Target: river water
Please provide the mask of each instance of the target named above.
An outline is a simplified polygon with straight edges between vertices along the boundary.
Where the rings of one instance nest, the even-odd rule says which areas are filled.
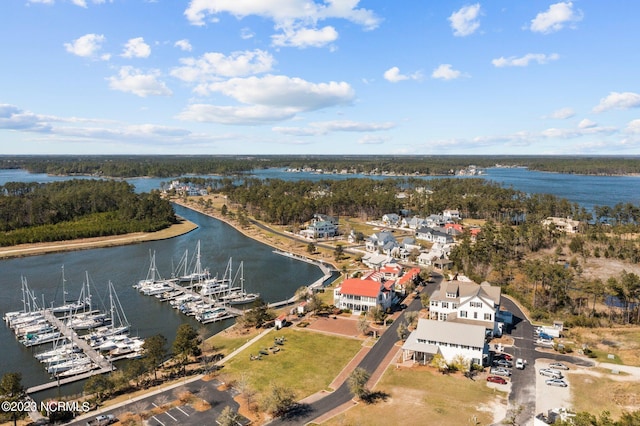
[[[47,306],[53,301],[60,305],[62,298],[62,265],[66,279],[67,301],[77,298],[87,271],[97,307],[109,309],[107,286],[109,281],[113,283],[124,311],[131,325],[132,335],[146,337],[159,333],[163,334],[171,344],[175,337],[175,331],[180,324],[187,322],[199,329],[202,325],[155,298],[138,293],[131,285],[147,276],[150,262],[150,252],[155,252],[157,269],[163,277],[169,277],[187,250],[191,259],[199,240],[201,244],[201,264],[222,277],[230,256],[236,271],[242,260],[246,290],[260,293],[265,301],[272,302],[287,299],[301,286],[308,285],[322,277],[321,271],[315,266],[273,253],[271,247],[256,242],[222,222],[180,206],[175,206],[176,213],[199,225],[197,229],[185,235],[170,239],[126,246],[34,256],[0,261],[0,312],[4,313],[22,309],[20,285],[22,276],[26,277],[29,287],[40,301],[42,296]],[[22,372],[25,387],[46,382],[50,380],[43,366],[33,356],[33,352],[42,351],[44,347],[26,348],[18,342],[9,327],[0,324],[0,343],[3,349],[0,375],[9,372]],[[208,333],[213,334],[229,326],[232,320],[207,325]],[[82,382],[64,387],[63,393],[81,392]],[[48,391],[49,396],[55,396],[57,391]]]
[[[222,222],[176,205],[176,213],[199,225],[193,232],[176,238],[127,246],[52,254],[0,261],[0,313],[22,309],[21,277],[26,277],[29,287],[48,305],[53,301],[60,303],[62,299],[62,265],[65,272],[68,300],[77,297],[87,271],[98,305],[101,297],[108,305],[107,284],[109,280],[113,283],[132,328],[132,333],[144,337],[161,333],[172,343],[178,325],[188,322],[198,329],[200,324],[152,297],[140,295],[131,285],[146,277],[149,266],[150,252],[155,252],[158,271],[165,277],[170,276],[187,249],[192,254],[199,240],[201,244],[202,265],[222,275],[230,257],[236,266],[243,260],[246,289],[260,292],[266,301],[277,301],[289,298],[298,287],[310,284],[322,276],[320,270],[314,266],[274,254],[271,248],[246,237]],[[629,202],[640,206],[640,177],[615,177],[570,175],[529,171],[521,168],[491,168],[481,177],[529,193],[549,193],[579,204],[590,210],[595,205],[612,205]],[[39,348],[29,349],[19,344],[7,326],[0,326],[0,343],[3,347],[0,374],[20,371],[23,375],[23,384],[27,387],[46,382],[49,378],[43,367],[32,355]],[[254,176],[265,178],[298,179],[347,179],[355,175],[320,175],[308,173],[287,173],[282,168],[255,171]],[[42,174],[31,174],[22,170],[0,170],[0,185],[13,181],[32,182],[47,182],[70,179],[67,177],[53,177]],[[172,180],[164,178],[127,179],[140,193],[160,188],[160,183]],[[213,334],[229,326],[231,321],[207,325],[208,332]],[[82,382],[63,387],[62,393],[81,392]],[[38,397],[55,396],[58,390],[42,392]]]

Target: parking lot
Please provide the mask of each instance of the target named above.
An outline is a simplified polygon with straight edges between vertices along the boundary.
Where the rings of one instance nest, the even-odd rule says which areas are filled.
[[[183,405],[172,408],[165,412],[151,416],[147,421],[148,426],[154,425],[163,426],[177,424],[186,424],[192,422],[191,417],[197,413],[193,407],[187,405]],[[154,407],[158,407],[155,403],[151,403]]]
[[[546,384],[547,377],[539,374],[540,369],[544,368],[548,368],[552,360],[538,359],[535,364],[536,374],[536,413],[544,413],[553,408],[564,408],[571,407],[571,394],[570,371],[561,371],[565,381],[570,385],[566,387],[552,386]]]

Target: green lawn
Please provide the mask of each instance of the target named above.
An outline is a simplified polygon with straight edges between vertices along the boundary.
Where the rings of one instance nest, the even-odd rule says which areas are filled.
[[[235,328],[228,330],[231,332],[223,331],[207,339],[207,344],[214,348],[216,352],[220,353],[226,356],[249,341],[251,339],[264,330],[258,329],[250,329],[244,334],[240,335],[236,332]]]
[[[301,399],[327,387],[351,359],[361,349],[361,341],[347,338],[343,338],[305,331],[286,329],[271,332],[237,356],[227,362],[221,372],[226,378],[227,382],[241,380],[243,373],[251,388],[261,393],[267,390],[272,383],[287,387],[294,391],[297,399]],[[274,346],[274,338],[276,337],[284,336],[286,340],[278,353],[263,355],[261,360],[250,360],[250,354],[257,355],[261,349]]]

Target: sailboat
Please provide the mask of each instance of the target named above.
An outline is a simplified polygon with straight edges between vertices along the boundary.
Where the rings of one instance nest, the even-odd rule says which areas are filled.
[[[63,304],[59,306],[50,308],[51,313],[64,313],[73,312],[83,308],[91,306],[91,302],[90,295],[86,298],[84,294],[85,292],[85,287],[84,282],[78,300],[75,302],[67,303],[66,298],[67,292],[65,286],[66,281],[64,273],[64,265],[62,265],[62,282]]]
[[[146,295],[150,295],[161,294],[167,291],[173,290],[173,282],[176,280],[164,280],[159,274],[156,267],[155,256],[155,252],[150,253],[150,266],[146,278],[139,281],[134,286],[138,291]]]
[[[207,279],[200,282],[201,289],[200,290],[200,294],[203,296],[211,296],[220,297],[229,292],[231,282],[232,264],[232,260],[230,257],[222,279],[220,279],[216,276],[212,278]]]
[[[196,283],[210,278],[210,275],[208,269],[202,269],[201,263],[200,244],[200,240],[198,240],[196,248],[195,262],[192,272],[189,273],[187,269],[188,267],[188,248],[186,251],[179,266],[183,266],[184,268],[182,275],[177,276],[180,283]]]
[[[255,301],[260,297],[260,293],[247,293],[244,288],[243,266],[243,262],[241,260],[239,268],[232,282],[231,288],[229,289],[229,293],[221,298],[222,301],[227,303],[231,305],[239,305],[244,304],[251,303]],[[235,288],[233,284],[237,282],[239,276],[240,286]]]
[[[98,346],[101,350],[104,343],[106,346],[109,340],[114,340],[113,337],[121,335],[128,332],[130,326],[114,287],[111,281],[108,281],[110,308],[110,325],[97,328],[92,332],[86,335],[85,339],[89,341],[92,346]]]

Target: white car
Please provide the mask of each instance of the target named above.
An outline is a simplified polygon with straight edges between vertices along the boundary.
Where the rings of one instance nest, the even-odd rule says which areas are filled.
[[[539,370],[539,374],[543,376],[549,377],[553,379],[562,379],[563,377],[562,373],[559,372],[559,371],[547,368],[544,368]]]
[[[525,367],[525,363],[523,359],[519,358],[516,361],[515,366],[518,370],[519,369],[523,370]]]
[[[490,369],[490,373],[494,375],[504,376],[508,377],[511,376],[511,370],[508,369],[503,367],[494,367]]]
[[[548,385],[551,386],[567,387],[569,385],[568,384],[565,380],[559,379],[549,379],[544,382]]]
[[[549,364],[549,368],[557,370],[569,370],[569,367],[566,365],[562,363],[558,362],[554,362],[554,363]]]

